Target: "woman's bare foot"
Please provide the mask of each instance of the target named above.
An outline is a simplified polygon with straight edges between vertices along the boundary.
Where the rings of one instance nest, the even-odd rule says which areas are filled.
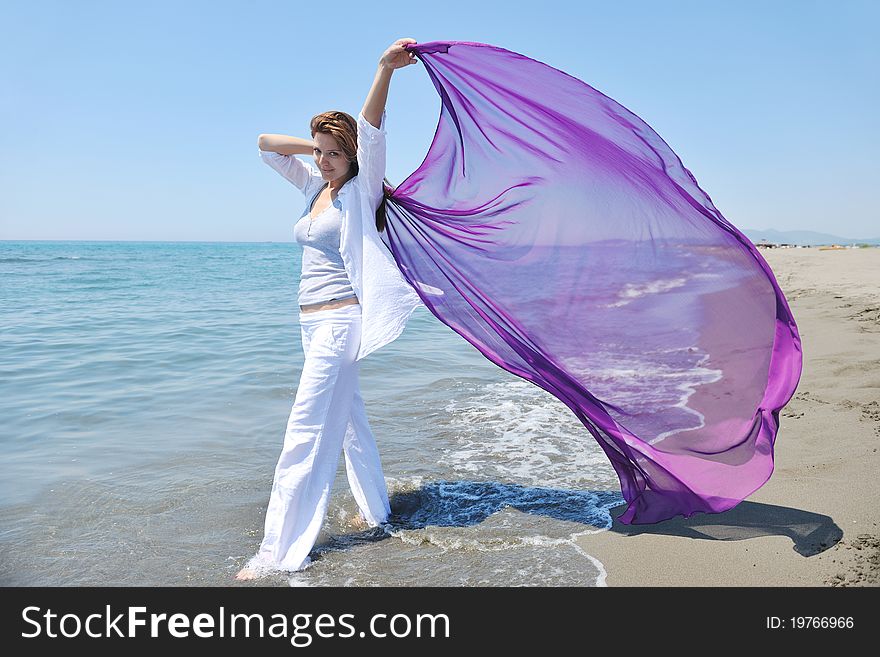
[[[364,518],[359,514],[357,514],[350,519],[348,524],[354,529],[358,531],[364,531],[370,528],[370,526]]]
[[[236,574],[235,579],[239,581],[244,581],[256,579],[258,576],[255,570],[247,567],[243,568]]]

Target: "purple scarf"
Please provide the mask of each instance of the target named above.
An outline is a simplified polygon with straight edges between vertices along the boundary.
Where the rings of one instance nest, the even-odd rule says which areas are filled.
[[[418,56],[440,95],[442,108],[434,140],[422,165],[387,196],[387,229],[382,235],[406,279],[413,285],[430,311],[497,365],[543,388],[568,406],[601,446],[618,474],[627,509],[619,519],[625,524],[644,524],[698,512],[717,513],[733,507],[765,483],[773,471],[773,449],[781,409],[794,393],[802,368],[800,337],[789,306],[770,268],[753,244],[721,215],[670,147],[641,118],[573,76],[516,53],[477,42],[430,42],[407,47]]]

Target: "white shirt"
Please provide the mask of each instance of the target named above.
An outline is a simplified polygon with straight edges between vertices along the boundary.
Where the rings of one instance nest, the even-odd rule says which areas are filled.
[[[382,242],[375,224],[375,213],[382,199],[386,156],[385,111],[378,129],[367,121],[361,111],[357,118],[357,158],[359,173],[344,184],[336,196],[341,205],[342,218],[340,250],[347,274],[361,306],[361,341],[356,361],[397,338],[403,331],[410,315],[422,302],[414,288],[405,280],[387,246]],[[300,190],[308,200],[326,182],[317,169],[293,156],[264,151],[260,151],[261,158]]]

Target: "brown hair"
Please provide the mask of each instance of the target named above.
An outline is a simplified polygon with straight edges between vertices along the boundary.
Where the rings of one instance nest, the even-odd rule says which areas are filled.
[[[319,132],[331,135],[336,141],[348,160],[352,176],[357,175],[359,170],[357,159],[357,122],[350,114],[340,111],[329,111],[314,116],[310,123],[311,137]],[[386,221],[385,203],[388,193],[383,187],[383,196],[376,212],[376,228],[380,233],[385,229]]]
[[[386,202],[390,195],[390,184],[387,178],[383,178],[383,194],[382,199],[377,209],[375,217],[376,217],[376,226],[378,232],[382,232],[386,226],[386,219],[387,215],[386,210]]]

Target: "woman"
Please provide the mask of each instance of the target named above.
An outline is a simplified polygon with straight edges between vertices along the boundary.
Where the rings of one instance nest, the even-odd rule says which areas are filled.
[[[259,135],[260,157],[303,192],[310,202],[294,229],[296,241],[303,246],[303,266],[299,295],[301,333],[305,358],[303,370],[287,426],[282,453],[277,464],[260,548],[235,578],[243,581],[271,572],[303,570],[310,562],[308,555],[322,526],[340,453],[344,451],[348,479],[364,525],[377,526],[386,521],[391,510],[378,453],[358,385],[359,360],[399,336],[411,312],[421,303],[417,293],[405,280],[377,233],[384,225],[375,214],[382,200],[385,162],[385,107],[392,71],[418,62],[403,46],[416,40],[408,38],[396,40],[381,56],[373,83],[358,119],[336,110],[315,116],[311,122],[312,141],[275,134]],[[296,154],[314,154],[317,170],[296,158]]]

